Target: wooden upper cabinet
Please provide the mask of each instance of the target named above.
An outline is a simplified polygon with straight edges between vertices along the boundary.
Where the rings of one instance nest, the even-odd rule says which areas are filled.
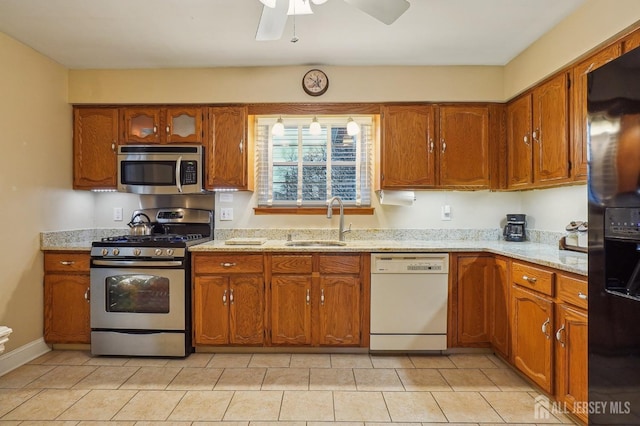
[[[561,73],[533,90],[533,129],[532,133],[533,145],[533,169],[534,183],[549,183],[560,182],[569,180],[570,170],[569,130],[568,111],[569,107],[568,100],[568,93],[569,81],[567,73]]]
[[[202,121],[202,107],[189,107],[174,106],[159,108],[149,107],[143,108],[129,107],[123,109],[124,135],[123,143],[130,144],[173,143],[202,143],[203,138]]]
[[[460,106],[440,106],[439,111],[439,135],[440,141],[439,182],[440,186],[474,189],[488,188],[490,184],[489,167],[490,163],[489,152],[489,112],[488,107]]]
[[[587,144],[588,138],[587,131],[588,127],[587,106],[587,74],[591,71],[605,64],[621,55],[622,47],[620,43],[609,46],[573,67],[573,74],[571,110],[572,123],[573,135],[572,133],[573,162],[572,175],[575,181],[586,181],[587,175]],[[640,37],[637,37],[637,43],[640,43]]]
[[[640,29],[633,32],[625,37],[622,41],[622,53],[626,53],[640,46]]]
[[[166,143],[201,143],[203,139],[203,115],[202,108],[198,107],[182,107],[177,106],[167,108],[165,112],[165,120],[164,127]]]
[[[431,187],[435,185],[435,155],[434,126],[434,107],[429,105],[390,105],[383,107],[383,136],[381,146],[381,188],[412,188]]]
[[[206,157],[207,170],[206,175],[206,188],[211,190],[221,188],[248,189],[248,149],[246,134],[247,108],[243,106],[232,106],[228,107],[209,107],[209,119],[210,145],[207,150]]]
[[[74,123],[73,146],[74,154],[73,189],[115,189],[117,185],[117,167],[118,119],[118,108],[93,108],[75,107],[74,112]]]
[[[510,102],[507,106],[507,187],[511,189],[530,186],[533,182],[532,163],[532,141],[531,134],[532,112],[532,95],[529,93]]]

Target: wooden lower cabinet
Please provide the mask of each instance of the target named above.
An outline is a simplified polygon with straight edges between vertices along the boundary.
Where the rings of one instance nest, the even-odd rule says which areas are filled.
[[[359,276],[330,276],[320,278],[320,306],[318,312],[318,323],[319,329],[318,344],[322,346],[358,346],[361,341],[361,305],[360,298],[361,288]]]
[[[265,289],[261,255],[227,254],[199,254],[194,254],[193,310],[194,343],[202,345],[262,345],[264,341],[264,309]]]
[[[456,346],[488,346],[490,341],[490,330],[489,326],[490,308],[489,304],[490,288],[493,282],[494,266],[494,257],[490,255],[459,255],[456,264],[457,286],[457,321]]]
[[[454,285],[452,289],[453,300],[450,309],[454,312],[450,319],[449,328],[454,335],[450,342],[450,346],[463,347],[486,347],[491,346],[507,359],[509,355],[510,330],[509,319],[509,288],[508,265],[507,259],[485,254],[470,253],[470,254],[451,254]]]
[[[553,301],[549,297],[526,290],[519,286],[515,285],[511,288],[512,300],[512,339],[513,361],[515,366],[545,391],[549,393],[553,393],[553,343],[552,336],[554,328]]]
[[[48,344],[65,343],[90,343],[90,309],[88,300],[90,283],[89,266],[89,252],[45,252],[44,257],[44,339]]]
[[[284,276],[273,276],[271,280],[271,343],[275,345],[308,345],[312,344],[311,335],[311,294],[312,280],[311,276],[303,276],[288,275]]]
[[[587,361],[588,357],[587,345],[588,335],[588,318],[586,312],[563,303],[556,306],[556,313],[555,354],[556,396],[559,401],[566,403],[568,409],[575,412],[586,423],[587,417],[583,407],[588,398]],[[576,410],[576,403],[580,404],[580,409]]]
[[[208,253],[199,252],[193,254],[193,313],[194,345],[203,345],[308,346],[312,347],[335,346],[368,347],[369,341],[369,258],[369,254],[321,253],[289,253],[285,254],[257,253]]]
[[[272,345],[331,346],[361,346],[363,342],[363,287],[361,277],[363,265],[363,255],[293,254],[274,254],[268,256],[271,273],[270,284],[270,333]]]
[[[490,299],[489,304],[490,308],[489,325],[489,334],[492,347],[501,354],[504,358],[509,359],[511,353],[510,348],[510,338],[511,330],[509,318],[510,318],[510,295],[509,272],[509,264],[508,259],[495,257],[493,267],[493,277],[492,285],[490,289]]]

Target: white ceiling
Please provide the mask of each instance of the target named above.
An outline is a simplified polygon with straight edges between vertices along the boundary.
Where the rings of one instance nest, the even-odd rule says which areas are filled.
[[[278,41],[255,41],[255,34],[263,6],[259,0],[0,0],[0,30],[71,69],[108,68],[169,68],[247,66],[315,65],[344,66],[378,65],[504,65],[587,0],[410,0],[410,9],[389,27],[341,0],[330,0],[323,5],[313,6],[314,14],[296,17],[296,34],[300,41],[292,44],[293,19],[289,17],[283,38]]]

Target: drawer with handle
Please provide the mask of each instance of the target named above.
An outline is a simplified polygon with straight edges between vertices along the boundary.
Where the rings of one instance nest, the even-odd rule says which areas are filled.
[[[554,296],[554,279],[555,273],[541,268],[534,267],[530,265],[517,262],[512,262],[511,275],[512,282],[524,287],[531,289],[550,296]]]
[[[562,275],[558,275],[557,280],[557,297],[563,301],[584,309],[588,309],[588,286],[587,281]]]
[[[261,273],[263,270],[263,258],[262,254],[239,254],[235,253],[219,254],[198,254],[193,257],[193,266],[196,274],[217,273]]]
[[[89,252],[84,253],[76,252],[64,252],[45,252],[44,257],[44,268],[46,272],[76,272],[89,273],[90,267],[90,257]]]

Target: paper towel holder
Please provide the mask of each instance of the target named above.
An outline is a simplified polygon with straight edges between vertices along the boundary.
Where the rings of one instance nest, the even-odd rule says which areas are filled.
[[[390,205],[407,206],[411,206],[416,200],[415,191],[405,190],[378,190],[377,193],[379,201],[381,205]]]

